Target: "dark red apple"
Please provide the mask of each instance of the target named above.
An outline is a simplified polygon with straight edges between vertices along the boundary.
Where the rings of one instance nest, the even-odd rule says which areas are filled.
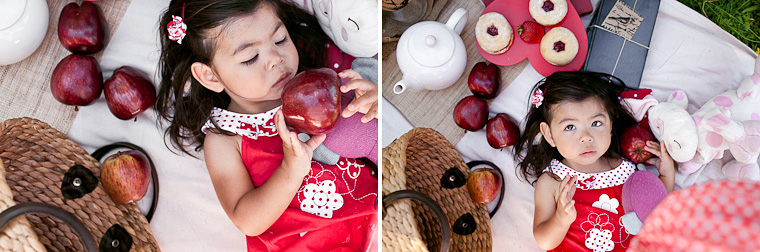
[[[55,68],[51,77],[51,89],[53,97],[60,102],[67,105],[82,106],[88,105],[100,97],[103,87],[103,76],[99,65],[96,59],[92,57],[83,55],[71,54],[60,61]]]
[[[456,124],[465,130],[474,131],[478,130],[484,127],[488,118],[488,104],[483,100],[474,96],[467,96],[458,102],[455,107],[453,113],[453,117]]]
[[[501,85],[501,79],[500,70],[496,64],[488,64],[485,62],[479,62],[474,65],[468,77],[468,86],[471,91],[476,97],[484,99],[491,99],[496,97]]]
[[[500,191],[502,181],[501,176],[490,168],[479,168],[471,171],[467,183],[468,190],[473,201],[479,203],[488,203],[494,200]]]
[[[128,120],[134,118],[140,113],[150,108],[154,105],[156,98],[156,91],[153,84],[146,75],[139,71],[128,66],[122,66],[114,71],[112,77],[105,81],[104,90],[106,101],[110,111],[118,118],[124,120]]]
[[[516,144],[520,134],[520,130],[515,120],[505,113],[498,113],[496,116],[487,121],[486,134],[487,140],[490,146],[496,149],[499,149]]]
[[[146,194],[151,178],[150,164],[145,155],[138,151],[132,150],[131,151],[119,152],[108,157],[104,161],[101,167],[100,178],[104,189],[111,199],[117,204],[124,204],[139,200]]]
[[[651,132],[639,125],[634,125],[625,129],[622,133],[620,142],[622,151],[625,157],[637,164],[642,163],[651,157],[652,153],[644,150],[647,141],[657,141]]]
[[[282,92],[282,111],[286,124],[300,131],[310,134],[326,133],[334,127],[339,117],[341,106],[341,93],[339,89],[341,84],[336,72],[328,68],[320,68],[307,70],[298,74],[286,84]]]
[[[106,45],[108,38],[108,26],[103,15],[97,6],[89,1],[85,1],[80,6],[73,2],[65,5],[61,12],[58,24],[58,36],[61,43],[66,49],[76,54],[87,54],[96,53],[102,50]]]

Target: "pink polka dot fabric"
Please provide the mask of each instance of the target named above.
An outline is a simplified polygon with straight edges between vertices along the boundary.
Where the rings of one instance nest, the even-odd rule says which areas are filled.
[[[760,183],[750,181],[725,180],[708,182],[671,193],[653,210],[645,222],[641,232],[632,242],[628,251],[760,251]]]

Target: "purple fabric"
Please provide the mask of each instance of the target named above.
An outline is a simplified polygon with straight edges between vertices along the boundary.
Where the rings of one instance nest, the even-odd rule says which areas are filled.
[[[378,160],[378,120],[374,119],[366,123],[361,123],[361,117],[365,114],[357,113],[348,118],[340,117],[336,126],[328,133],[324,143],[329,149],[343,157],[354,158],[367,157],[376,164]],[[342,109],[346,107],[354,97],[354,92],[352,91],[342,95]]]
[[[637,216],[643,223],[653,208],[667,195],[667,191],[663,183],[657,176],[650,172],[646,171],[637,171],[632,174],[623,185],[622,192],[622,202],[623,208],[626,213],[631,212],[635,212]]]

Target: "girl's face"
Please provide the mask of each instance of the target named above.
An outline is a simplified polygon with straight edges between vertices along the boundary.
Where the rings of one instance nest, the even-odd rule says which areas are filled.
[[[262,4],[254,13],[234,20],[225,25],[220,26],[220,34],[215,40],[217,50],[216,50],[212,59],[212,77],[221,84],[220,88],[227,92],[231,98],[233,103],[241,107],[248,107],[263,101],[279,105],[283,87],[296,73],[299,63],[298,53],[283,23],[269,4]]]
[[[551,146],[556,147],[561,155],[565,158],[564,163],[576,169],[595,165],[602,155],[606,153],[610,145],[611,139],[612,123],[610,117],[601,100],[595,97],[591,97],[579,102],[573,101],[562,102],[551,107],[552,118],[551,123],[541,122],[541,131]]]

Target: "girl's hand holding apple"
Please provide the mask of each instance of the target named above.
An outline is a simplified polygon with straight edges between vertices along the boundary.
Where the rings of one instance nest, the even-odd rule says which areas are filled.
[[[366,114],[360,119],[365,123],[373,119],[377,118],[378,110],[378,90],[377,85],[362,78],[356,71],[347,69],[337,74],[342,78],[348,78],[351,80],[340,87],[340,91],[343,93],[349,92],[351,90],[355,90],[355,97],[342,112],[342,117],[347,118],[358,112]]]
[[[275,125],[278,133],[283,143],[283,151],[284,155],[281,167],[288,169],[292,169],[299,178],[308,174],[311,169],[311,162],[314,149],[324,141],[326,135],[322,133],[312,136],[307,142],[301,142],[298,138],[296,133],[289,130],[283,118],[282,110],[278,110],[275,116]]]

